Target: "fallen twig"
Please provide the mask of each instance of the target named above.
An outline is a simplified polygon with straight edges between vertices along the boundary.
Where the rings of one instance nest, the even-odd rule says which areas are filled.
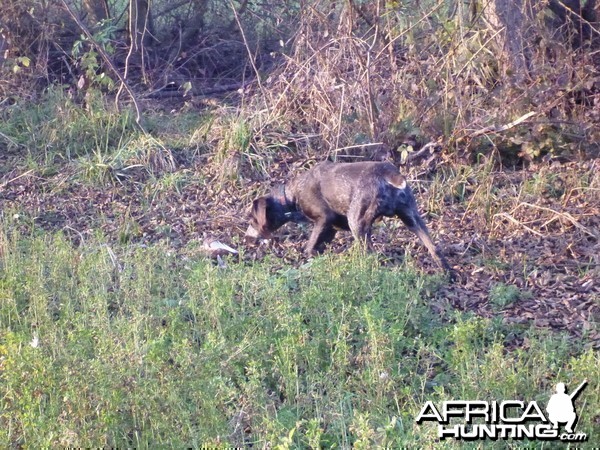
[[[416,152],[411,153],[407,156],[406,161],[402,164],[406,164],[415,160],[425,154],[425,153],[434,151],[437,146],[441,146],[441,142],[433,141],[426,144],[420,149]]]
[[[522,202],[513,209],[513,212],[517,210],[520,206],[527,206],[532,208],[541,210],[552,213],[558,216],[567,220],[574,226],[583,232],[594,238],[598,239],[598,236],[591,231],[587,228],[580,224],[573,216],[568,213],[559,212],[550,208],[537,205],[525,202]]]
[[[545,236],[543,234],[527,226],[510,215],[510,214],[502,212],[504,213],[498,213],[493,216],[496,217],[503,217],[516,224],[523,227],[524,228],[528,231],[540,237],[541,237]]]
[[[499,133],[510,129],[524,122],[528,119],[538,114],[537,112],[532,111],[505,125],[499,126],[492,125],[473,132],[468,135],[469,138],[472,138],[491,133]]]
[[[168,89],[164,88],[159,89],[145,95],[144,98],[159,98],[184,97],[205,96],[220,93],[232,91],[244,88],[252,83],[254,79],[242,82],[202,89],[196,89],[192,88],[189,92],[185,93],[181,90]]]
[[[0,183],[0,188],[3,188],[12,182],[16,181],[18,179],[26,176],[30,174],[35,170],[31,169],[26,172],[23,173],[1,184]]]

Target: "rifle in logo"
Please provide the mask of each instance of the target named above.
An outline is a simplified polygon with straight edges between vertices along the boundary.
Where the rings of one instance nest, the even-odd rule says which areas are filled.
[[[559,423],[566,423],[566,431],[569,433],[573,433],[573,429],[577,421],[577,414],[573,402],[576,397],[587,384],[587,380],[584,380],[570,395],[565,393],[566,388],[564,383],[557,383],[556,388],[556,393],[552,395],[545,410],[548,412],[548,418],[553,425],[553,429],[558,429]]]

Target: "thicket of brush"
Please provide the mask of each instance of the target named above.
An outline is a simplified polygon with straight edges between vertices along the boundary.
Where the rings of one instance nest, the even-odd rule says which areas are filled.
[[[449,152],[462,156],[495,150],[512,163],[545,155],[573,157],[598,150],[600,111],[598,71],[598,31],[595,1],[551,1],[547,4],[521,0],[456,2],[450,1],[392,2],[382,0],[335,2],[324,0],[313,2],[286,1],[276,5],[258,2],[152,2],[137,1],[108,3],[102,11],[90,9],[90,2],[56,1],[47,2],[3,0],[1,17],[4,82],[0,86],[4,114],[10,114],[8,105],[20,96],[35,97],[50,84],[68,85],[74,98],[84,102],[87,93],[96,88],[114,95],[119,89],[122,104],[128,97],[117,74],[126,79],[141,109],[147,106],[146,95],[168,104],[174,98],[189,100],[216,87],[240,87],[242,108],[225,113],[223,129],[229,129],[232,121],[245,124],[243,145],[264,157],[275,146],[316,149],[330,157],[345,154],[404,159],[424,143],[439,143]],[[238,159],[247,148],[222,149],[226,159]],[[135,28],[130,5],[147,12]]]

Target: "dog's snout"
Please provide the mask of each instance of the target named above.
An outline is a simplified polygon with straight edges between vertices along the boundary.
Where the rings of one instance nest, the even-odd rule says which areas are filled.
[[[245,233],[245,237],[248,238],[257,239],[259,236],[259,232],[251,225],[249,225],[248,228]]]

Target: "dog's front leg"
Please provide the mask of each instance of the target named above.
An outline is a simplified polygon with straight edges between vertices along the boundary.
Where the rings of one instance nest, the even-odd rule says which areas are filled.
[[[359,220],[357,224],[353,227],[353,223],[350,223],[350,227],[355,241],[360,247],[368,252],[373,252],[374,250],[372,243],[371,232],[371,225]]]
[[[323,250],[323,246],[334,238],[336,232],[330,223],[326,220],[318,220],[315,224],[310,237],[305,247],[305,251],[308,256],[312,256],[314,254]]]
[[[332,225],[328,224],[320,234],[318,238],[314,248],[317,253],[320,253],[325,250],[325,245],[331,242],[334,238],[336,234],[336,230]]]

